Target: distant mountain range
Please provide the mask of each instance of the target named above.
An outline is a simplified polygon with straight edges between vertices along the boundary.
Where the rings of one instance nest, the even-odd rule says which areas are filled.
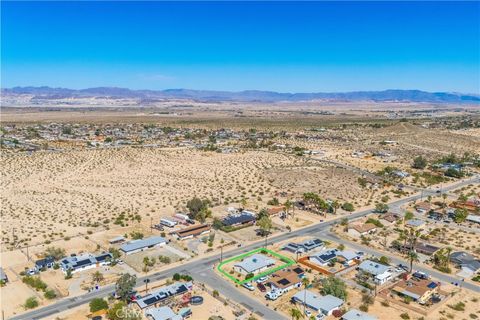
[[[38,99],[52,99],[92,97],[125,98],[152,99],[188,99],[200,101],[227,101],[260,102],[299,101],[324,100],[333,101],[367,101],[386,102],[390,101],[444,103],[480,103],[480,95],[449,92],[428,92],[417,90],[400,90],[366,91],[327,93],[282,93],[278,92],[250,90],[237,92],[181,89],[153,90],[132,90],[127,88],[107,87],[99,87],[76,90],[64,88],[54,88],[44,86],[40,87],[15,87],[2,89],[2,95],[14,95],[25,94],[32,95]]]

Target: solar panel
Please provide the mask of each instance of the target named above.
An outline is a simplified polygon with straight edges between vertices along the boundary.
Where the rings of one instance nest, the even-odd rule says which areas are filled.
[[[304,273],[303,269],[299,268],[301,267],[295,267],[297,268],[293,269],[294,272],[298,274]]]
[[[144,300],[143,301],[146,305],[150,305],[155,303],[159,301],[159,299],[155,296],[153,297],[151,297]]]
[[[285,286],[291,283],[290,282],[290,281],[284,278],[284,279],[279,280],[278,283],[279,283]]]
[[[90,259],[85,259],[87,260],[82,260],[77,262],[74,266],[75,267],[80,267],[82,266],[91,264],[91,263]]]

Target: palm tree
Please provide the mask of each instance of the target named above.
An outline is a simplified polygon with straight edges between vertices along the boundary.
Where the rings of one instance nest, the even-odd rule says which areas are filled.
[[[301,311],[296,308],[292,308],[289,313],[292,318],[292,320],[298,320],[303,317]]]
[[[292,202],[288,199],[287,199],[284,204],[285,210],[288,217],[289,212],[292,208],[293,206]]]
[[[308,278],[304,277],[303,279],[302,277],[302,283],[304,286],[304,299],[303,303],[304,307],[304,313],[305,315],[306,307],[306,298],[307,286],[309,285],[310,281],[309,282]]]
[[[419,260],[419,258],[417,254],[414,250],[410,250],[407,255],[410,262],[410,273],[412,273],[413,267],[413,262],[418,262]]]
[[[446,267],[448,268],[450,262],[451,254],[453,249],[450,247],[448,247],[445,249],[446,253]]]
[[[334,214],[338,213],[337,212],[337,210],[340,206],[340,204],[338,200],[334,200],[332,203],[332,206],[334,210]]]
[[[421,231],[419,230],[415,230],[411,228],[408,231],[408,235],[407,235],[409,242],[411,251],[412,250],[416,247],[415,246],[417,241],[420,236]]]

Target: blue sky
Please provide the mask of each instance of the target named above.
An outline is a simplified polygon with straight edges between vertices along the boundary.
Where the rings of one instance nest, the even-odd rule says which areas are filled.
[[[304,2],[300,3],[278,2],[206,2],[13,2],[1,1],[1,63],[2,87],[41,85],[75,88],[102,86],[114,86],[144,89],[188,88],[192,89],[235,90],[255,89],[288,92],[317,92],[395,89],[419,89],[431,91],[452,91],[480,93],[480,2]]]

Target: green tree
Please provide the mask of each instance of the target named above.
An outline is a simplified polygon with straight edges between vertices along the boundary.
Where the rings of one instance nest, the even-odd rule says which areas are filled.
[[[31,297],[27,299],[24,305],[24,308],[27,309],[32,309],[37,307],[39,303],[38,304],[38,300],[34,297]]]
[[[424,169],[427,165],[427,161],[424,157],[420,156],[418,156],[414,158],[412,167],[416,169]]]
[[[260,229],[263,235],[266,236],[268,235],[272,227],[272,223],[271,219],[267,216],[262,216],[256,223],[259,228],[260,226]]]
[[[389,206],[387,204],[383,203],[377,203],[375,206],[375,211],[379,213],[385,213],[389,210]]]
[[[95,271],[92,275],[92,281],[97,283],[102,281],[103,279],[104,281],[104,278],[103,274],[99,271]]]
[[[189,211],[189,215],[191,219],[197,219],[197,214],[203,209],[208,207],[210,203],[208,200],[202,200],[197,197],[193,198],[187,202],[187,207]]]
[[[342,205],[342,209],[349,212],[353,212],[355,210],[353,204],[349,203],[350,202],[346,202]]]
[[[112,256],[111,261],[113,264],[117,264],[116,263],[121,256],[120,250],[116,249],[118,248],[111,247],[109,248],[109,252]]]
[[[385,256],[381,256],[379,259],[379,261],[380,263],[385,265],[389,265],[390,258],[389,260],[389,258]]]
[[[293,208],[293,204],[288,198],[283,205],[284,205],[286,214],[288,215],[291,212],[289,211]]]
[[[468,215],[468,211],[466,209],[462,208],[456,208],[454,212],[454,216],[453,218],[456,223],[461,223],[465,221]]]
[[[196,218],[199,222],[203,223],[207,220],[205,219],[212,217],[212,212],[208,207],[204,207],[197,213]]]
[[[310,283],[311,282],[307,279],[309,278],[304,277],[303,279],[302,277],[302,283],[304,287],[304,298],[303,303],[304,309],[304,313],[305,315],[306,307],[306,296],[307,288]]]
[[[54,258],[56,260],[58,260],[64,257],[65,257],[66,253],[64,249],[55,247],[48,247],[45,249],[44,256],[46,257],[50,256]]]
[[[344,300],[346,300],[347,294],[347,290],[345,282],[339,278],[333,277],[335,276],[329,276],[328,278],[322,279],[322,287],[321,292],[324,296],[329,294]]]
[[[414,218],[414,214],[410,211],[406,211],[404,217],[405,221],[406,221],[410,220]]]
[[[127,273],[124,273],[117,281],[115,287],[116,293],[123,301],[127,301],[136,283],[137,279],[135,275],[131,275]]]
[[[458,178],[462,178],[464,175],[464,173],[460,170],[458,170],[453,168],[449,168],[445,171],[444,175],[450,177]]]
[[[72,271],[70,268],[66,270],[66,272],[65,279],[67,280],[72,278],[73,276]]]
[[[332,205],[331,205],[334,211],[334,215],[335,213],[336,215],[338,208],[340,208],[340,202],[338,200],[334,200],[332,203]]]
[[[50,300],[55,298],[57,296],[54,290],[50,289],[47,289],[44,294],[44,296],[45,298]]]
[[[136,231],[134,231],[130,233],[131,238],[134,240],[142,239],[144,238],[144,234],[142,232]]]
[[[91,300],[89,304],[90,310],[91,313],[101,310],[108,309],[108,303],[102,298],[95,298]]]
[[[296,308],[291,308],[289,312],[289,313],[292,318],[292,320],[298,320],[304,316],[302,315],[301,311]]]
[[[412,273],[413,267],[413,262],[418,262],[419,260],[419,258],[416,252],[412,250],[410,250],[407,255],[408,258],[410,263],[410,273]]]

